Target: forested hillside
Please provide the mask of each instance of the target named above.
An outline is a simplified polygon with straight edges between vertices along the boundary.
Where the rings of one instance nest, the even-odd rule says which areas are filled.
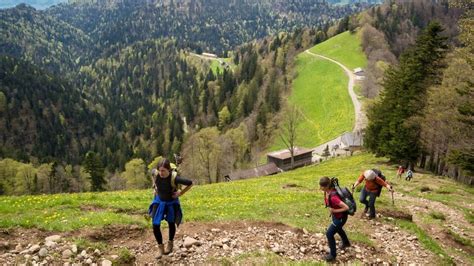
[[[42,161],[49,160],[56,158],[63,158],[67,161],[78,162],[74,155],[86,152],[84,148],[89,146],[95,135],[100,135],[103,127],[103,122],[99,114],[88,110],[86,102],[78,91],[72,89],[67,80],[62,79],[24,61],[10,57],[0,56],[0,97],[1,105],[0,126],[2,130],[2,141],[1,154],[28,161],[31,155]]]
[[[412,167],[417,164],[438,174],[447,175],[469,184],[473,183],[473,118],[473,79],[472,17],[474,6],[472,1],[453,0],[451,1],[390,1],[380,6],[372,8],[359,16],[359,22],[363,28],[363,46],[369,60],[367,71],[368,75],[363,85],[363,95],[374,99],[369,110],[369,125],[365,139],[369,149],[376,154],[386,156]]]
[[[81,30],[74,27],[63,21],[48,15],[43,11],[38,11],[29,6],[23,4],[11,9],[0,10],[0,54],[7,55],[26,60],[39,66],[51,72],[72,75],[79,65],[87,60],[90,53],[95,50],[93,43],[89,36]]]
[[[73,180],[83,177],[84,172],[75,166],[84,164],[87,152],[93,159],[89,165],[102,165],[106,171],[96,177],[92,169],[86,170],[92,180],[92,190],[140,187],[119,173],[138,167],[144,173],[149,163],[159,156],[169,156],[181,152],[190,159],[183,164],[183,172],[202,182],[217,182],[229,171],[251,162],[265,146],[278,126],[277,113],[285,104],[281,97],[287,94],[291,85],[294,54],[347,29],[346,19],[339,23],[337,19],[362,9],[365,5],[332,6],[324,2],[307,0],[302,2],[263,1],[76,1],[72,4],[64,4],[42,11],[23,5],[0,11],[2,25],[0,47],[5,63],[0,97],[2,108],[0,118],[3,123],[1,157],[19,160],[32,167],[35,177],[40,172],[40,164],[54,163],[47,174],[51,180],[66,180],[65,184],[83,184]],[[214,52],[227,57],[233,68],[222,68],[216,72],[196,61],[194,53]],[[68,192],[67,185],[58,188],[37,184],[16,191],[3,189],[9,193]],[[16,176],[2,175],[3,184],[14,185]],[[197,168],[188,165],[197,160],[205,160],[206,164]],[[55,94],[49,101],[44,100],[44,90]],[[17,68],[30,69],[39,76],[28,75]],[[75,186],[71,191],[86,189],[87,185]],[[223,145],[204,145],[209,142]],[[19,167],[20,163],[7,167]]]
[[[238,45],[283,31],[291,31],[300,27],[322,27],[332,23],[348,14],[362,10],[366,5],[355,5],[333,6],[319,0],[289,1],[272,1],[264,0],[258,1],[240,0],[236,1],[212,0],[146,1],[142,0],[128,1],[74,1],[78,4],[68,5],[61,5],[48,10],[48,14],[63,20],[87,33],[95,40],[97,45],[109,49],[115,46],[121,46],[151,38],[170,37],[179,37],[179,47],[189,47],[197,52],[210,51],[226,57],[227,51],[232,50]]]

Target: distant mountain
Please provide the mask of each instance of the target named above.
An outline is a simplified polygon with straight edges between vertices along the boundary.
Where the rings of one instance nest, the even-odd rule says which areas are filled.
[[[0,9],[3,8],[11,8],[23,3],[31,6],[37,9],[45,9],[51,6],[61,3],[67,2],[69,0],[2,0],[0,3]]]
[[[103,47],[110,47],[124,44],[129,45],[137,41],[143,41],[151,38],[174,37],[179,40],[179,46],[188,47],[198,52],[201,50],[213,52],[220,55],[244,43],[283,31],[292,31],[297,28],[306,27],[318,28],[333,24],[337,20],[367,8],[367,4],[335,6],[321,0],[303,0],[297,1],[271,0],[236,0],[232,1],[222,0],[178,0],[174,1],[152,0],[79,0],[69,5],[61,5],[50,8],[46,12],[57,19],[62,20],[90,35],[91,38],[97,41],[97,45]]]

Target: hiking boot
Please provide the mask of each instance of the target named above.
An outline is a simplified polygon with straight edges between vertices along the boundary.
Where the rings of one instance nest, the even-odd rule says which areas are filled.
[[[368,216],[367,218],[368,220],[372,220],[375,219],[375,216]]]
[[[349,247],[351,247],[351,244],[349,243],[341,243],[339,247],[342,251],[343,250]]]
[[[168,242],[164,251],[165,256],[166,255],[170,254],[173,250],[173,241],[168,241]]]
[[[324,259],[326,262],[333,262],[337,259],[335,257],[330,254],[329,254],[325,256]]]
[[[161,259],[164,253],[164,245],[162,244],[158,244],[158,255],[154,258],[159,259]]]
[[[369,208],[370,207],[365,207],[364,211],[364,215],[365,214],[368,212]]]

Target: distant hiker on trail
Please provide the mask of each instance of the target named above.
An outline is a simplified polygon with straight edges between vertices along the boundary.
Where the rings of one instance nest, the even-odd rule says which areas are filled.
[[[400,179],[402,175],[405,171],[404,167],[400,165],[398,168],[397,173],[397,177]]]
[[[324,259],[329,262],[330,261],[334,261],[336,258],[336,247],[335,234],[338,233],[342,239],[342,243],[340,246],[341,249],[345,249],[345,248],[350,246],[350,243],[346,234],[343,228],[348,218],[348,214],[349,206],[345,204],[337,193],[334,185],[329,177],[321,177],[319,182],[320,188],[324,193],[324,198],[326,207],[328,207],[331,216],[332,222],[329,226],[326,233],[330,250],[330,252]]]
[[[382,187],[386,187],[389,191],[393,192],[392,186],[385,182],[384,179],[385,179],[380,171],[374,169],[370,170],[367,170],[362,173],[352,187],[354,189],[363,181],[365,181],[365,186],[362,188],[360,196],[360,202],[365,205],[364,213],[366,214],[369,210],[369,216],[368,214],[369,219],[374,219],[376,214],[375,211],[375,204],[376,198],[380,195]],[[367,197],[370,199],[367,202]]]
[[[413,177],[413,171],[410,169],[409,168],[406,174],[405,180],[408,181],[410,181]]]
[[[153,229],[154,235],[158,244],[159,252],[156,257],[157,259],[172,252],[173,248],[173,242],[176,231],[176,226],[179,226],[182,220],[182,212],[179,200],[179,197],[185,194],[192,186],[193,182],[178,175],[177,171],[173,170],[170,161],[165,158],[158,163],[157,168],[152,170],[153,186],[155,191],[154,195],[154,199],[149,208],[149,213],[152,218]],[[162,220],[166,220],[169,228],[169,240],[166,248],[164,248],[160,225]],[[181,190],[179,185],[185,185],[186,187]]]

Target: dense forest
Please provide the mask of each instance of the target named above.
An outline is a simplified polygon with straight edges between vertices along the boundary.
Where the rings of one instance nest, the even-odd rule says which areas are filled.
[[[226,58],[226,52],[233,49],[238,45],[283,31],[291,31],[301,27],[313,27],[318,28],[330,24],[352,13],[358,12],[367,7],[365,4],[334,6],[319,0],[289,1],[271,1],[267,0],[255,1],[242,0],[234,1],[212,0],[201,1],[197,0],[165,1],[137,0],[139,1],[77,1],[71,5],[59,5],[47,10],[47,14],[53,17],[66,22],[88,34],[94,40],[94,44],[103,50],[117,49],[138,41],[143,41],[151,38],[174,37],[179,39],[178,44],[180,48],[187,47],[197,52],[204,51],[210,51]]]

